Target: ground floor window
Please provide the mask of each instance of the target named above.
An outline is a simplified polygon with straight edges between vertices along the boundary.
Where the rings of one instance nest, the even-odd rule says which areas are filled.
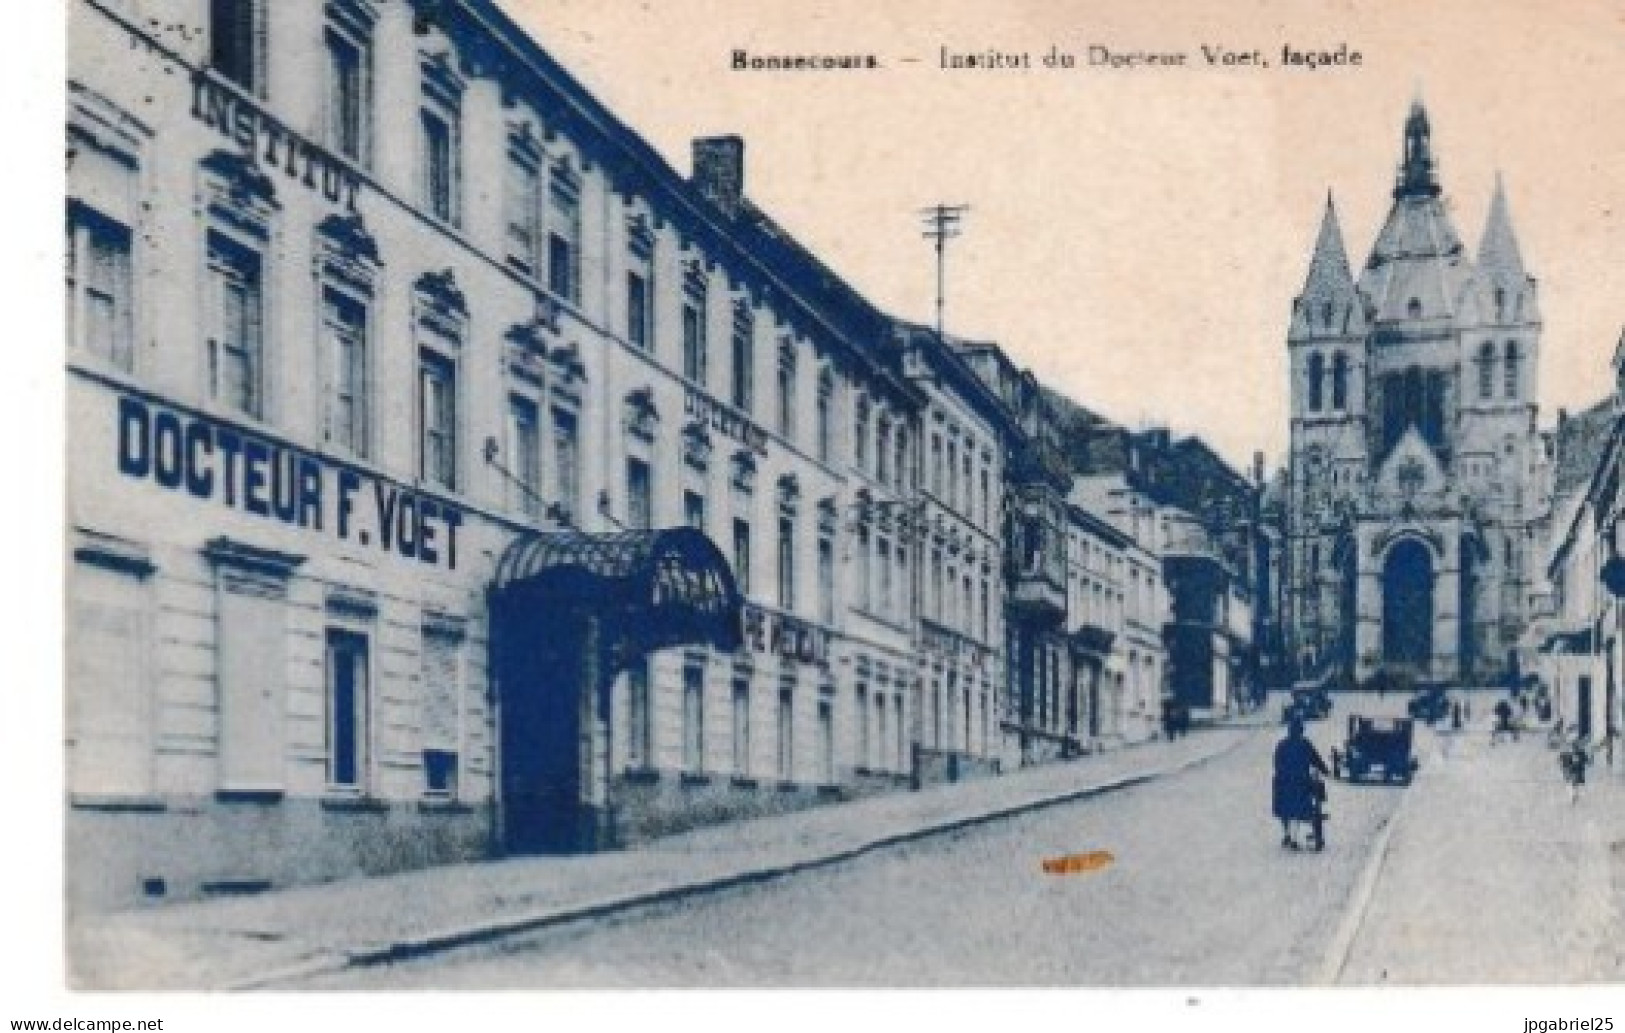
[[[649,670],[646,660],[640,659],[629,667],[627,676],[629,704],[628,767],[635,769],[645,769],[653,766],[653,732],[650,702]]]
[[[820,783],[827,785],[835,783],[834,733],[834,700],[826,695],[818,703],[818,720],[820,775]]]
[[[704,767],[704,667],[699,664],[685,664],[683,671],[683,714],[684,770],[691,773],[701,773]]]
[[[748,777],[750,770],[750,683],[748,678],[736,677],[732,687],[732,748],[734,773],[742,777]]]
[[[779,779],[786,782],[793,780],[794,773],[793,740],[794,733],[793,720],[793,687],[783,685],[779,692],[777,712],[777,771]]]
[[[350,630],[330,628],[327,633],[326,663],[327,669],[327,735],[328,783],[335,788],[361,790],[365,788],[368,759],[369,725],[369,669],[367,636]]]

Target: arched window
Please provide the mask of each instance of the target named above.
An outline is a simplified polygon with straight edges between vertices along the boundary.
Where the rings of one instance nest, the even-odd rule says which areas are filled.
[[[1349,361],[1345,353],[1339,352],[1334,355],[1332,366],[1332,409],[1341,411],[1347,407],[1348,398]]]
[[[1507,398],[1514,398],[1518,397],[1520,386],[1519,354],[1516,342],[1508,341],[1505,347],[1505,394]]]
[[[1334,304],[1330,301],[1325,301],[1322,305],[1322,322],[1324,327],[1329,329],[1332,325],[1334,310]]]
[[[1478,365],[1478,373],[1479,395],[1480,399],[1487,400],[1493,397],[1493,378],[1495,358],[1493,345],[1489,342],[1485,342],[1479,350],[1477,361]]]
[[[1419,298],[1412,297],[1408,302],[1407,311],[1409,318],[1416,319],[1421,318],[1423,311],[1422,304]]]
[[[1322,409],[1323,397],[1324,361],[1322,356],[1318,353],[1313,353],[1308,359],[1308,409],[1313,412],[1318,412]]]

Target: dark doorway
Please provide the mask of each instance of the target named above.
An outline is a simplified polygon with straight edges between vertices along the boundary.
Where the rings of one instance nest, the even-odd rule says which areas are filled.
[[[1389,552],[1384,565],[1383,582],[1383,639],[1384,657],[1387,662],[1426,669],[1432,654],[1433,608],[1433,581],[1432,558],[1426,547],[1412,539],[1395,544]]]
[[[501,557],[491,595],[494,674],[498,689],[503,842],[510,853],[594,850],[618,844],[611,735],[611,692],[617,676],[657,649],[695,642],[731,651],[741,645],[741,600],[732,573],[717,547],[697,529],[677,529],[599,534],[575,532],[536,533],[513,542]]]
[[[1592,704],[1592,678],[1586,674],[1578,677],[1577,688],[1577,733],[1581,738],[1589,740],[1592,734],[1593,725]]]

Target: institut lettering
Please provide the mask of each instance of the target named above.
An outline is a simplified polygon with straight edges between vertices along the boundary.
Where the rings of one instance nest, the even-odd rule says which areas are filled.
[[[313,191],[318,190],[330,202],[354,212],[361,179],[345,163],[320,146],[306,139],[251,103],[234,90],[199,70],[192,75],[193,95],[192,116],[238,146],[258,164],[275,169]]]

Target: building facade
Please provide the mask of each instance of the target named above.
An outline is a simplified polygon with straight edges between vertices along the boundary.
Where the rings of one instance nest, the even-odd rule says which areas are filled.
[[[1349,265],[1335,210],[1329,199],[1303,290],[1293,304],[1288,340],[1291,374],[1291,447],[1285,516],[1286,576],[1290,584],[1286,644],[1300,677],[1340,673],[1363,680],[1382,668],[1406,670],[1423,679],[1483,682],[1503,675],[1528,620],[1535,538],[1544,503],[1535,490],[1544,456],[1536,426],[1541,320],[1536,282],[1526,271],[1512,226],[1505,193],[1498,183],[1475,260],[1469,260],[1440,193],[1428,116],[1418,101],[1406,119],[1392,208],[1357,276]]]
[[[910,533],[918,578],[918,681],[921,687],[919,778],[933,781],[1001,770],[1008,760],[1000,724],[1006,697],[1004,581],[1002,576],[1007,448],[1013,429],[1011,413],[966,362],[957,343],[921,326],[900,323],[895,330],[906,372],[925,398],[918,424],[920,474],[912,507],[900,526]]]
[[[81,0],[70,8],[67,242],[69,899],[87,906],[234,891],[533,850],[608,846],[684,827],[909,785],[919,724],[914,554],[896,524],[915,495],[924,395],[902,370],[892,325],[744,196],[743,144],[733,137],[697,141],[692,175],[674,172],[490,3],[222,0],[176,5]]]

